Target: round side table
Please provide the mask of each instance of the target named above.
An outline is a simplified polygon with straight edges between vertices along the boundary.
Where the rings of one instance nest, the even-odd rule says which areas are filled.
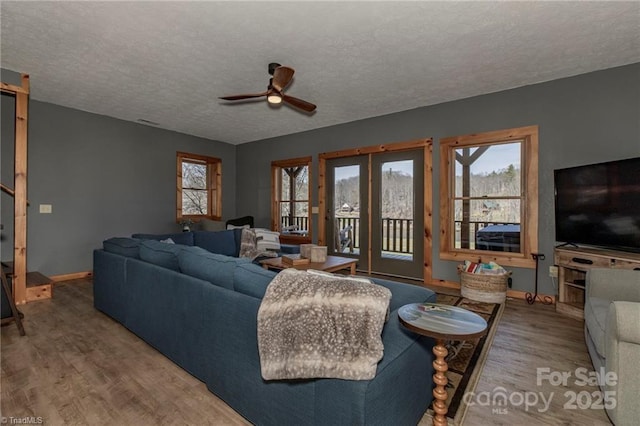
[[[413,332],[436,339],[436,344],[433,348],[433,352],[436,358],[433,362],[435,373],[432,379],[436,385],[433,391],[434,400],[433,407],[435,414],[433,418],[433,425],[440,426],[448,425],[446,415],[448,408],[446,404],[447,397],[446,386],[448,382],[446,374],[448,367],[446,359],[448,352],[445,346],[445,340],[467,340],[483,336],[487,331],[487,322],[479,315],[462,308],[448,305],[429,303],[415,303],[402,306],[398,311],[399,319],[404,326]]]

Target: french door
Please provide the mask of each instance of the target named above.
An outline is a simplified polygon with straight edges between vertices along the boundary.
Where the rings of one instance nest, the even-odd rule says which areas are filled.
[[[420,148],[404,151],[375,153],[330,159],[326,163],[326,180],[327,196],[325,213],[327,244],[329,252],[335,255],[358,258],[358,270],[369,272],[422,279],[424,263],[423,233],[424,189],[424,150]]]

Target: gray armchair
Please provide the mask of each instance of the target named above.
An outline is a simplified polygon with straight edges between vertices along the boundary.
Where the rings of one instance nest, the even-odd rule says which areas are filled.
[[[613,386],[609,383],[601,383],[601,391],[615,391],[616,407],[607,410],[608,416],[615,425],[622,426],[635,424],[640,416],[640,406],[638,398],[640,394],[640,271],[616,269],[591,269],[587,275],[584,316],[585,320],[585,339],[594,368],[599,372],[603,367],[605,372],[615,372],[617,376],[617,385]]]

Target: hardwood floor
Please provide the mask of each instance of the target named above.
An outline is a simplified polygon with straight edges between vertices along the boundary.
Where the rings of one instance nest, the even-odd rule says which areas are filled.
[[[94,425],[111,424],[134,425],[181,424],[244,425],[249,423],[208,390],[204,384],[191,376],[116,322],[93,308],[91,280],[75,280],[55,285],[54,298],[21,306],[27,336],[21,338],[14,324],[1,328],[1,416],[8,418],[41,417],[45,425]],[[567,386],[536,385],[536,368],[548,367],[550,371],[573,372],[579,367],[592,368],[585,346],[581,322],[557,315],[552,307],[509,300],[475,394],[484,392],[493,395],[494,388],[501,387],[517,403],[516,393],[542,392],[547,400],[554,393],[548,412],[539,412],[545,405],[541,402],[527,410],[524,406],[506,405],[500,414],[491,412],[493,407],[476,405],[469,408],[464,425],[496,425],[609,425],[606,415],[599,409],[567,410],[562,407],[568,400],[563,393],[569,391],[596,391],[595,387],[580,387],[570,378]]]
[[[464,425],[611,425],[603,409],[589,409],[569,408],[576,403],[570,394],[589,393],[589,399],[595,401],[592,393],[600,390],[595,386],[580,386],[576,379],[576,369],[584,368],[590,373],[593,369],[584,340],[583,322],[557,314],[553,305],[543,305],[539,303],[528,305],[524,300],[508,300],[480,379],[475,390],[476,402],[485,402],[480,395],[496,395],[503,388],[502,393],[508,395],[510,403],[502,407],[477,404],[468,408]],[[548,369],[548,373],[557,372],[571,372],[565,386],[554,386],[540,374],[542,384],[538,385],[537,368]],[[531,403],[527,409],[521,398],[528,398]],[[542,398],[549,403],[547,409]],[[505,410],[491,411],[496,408]]]

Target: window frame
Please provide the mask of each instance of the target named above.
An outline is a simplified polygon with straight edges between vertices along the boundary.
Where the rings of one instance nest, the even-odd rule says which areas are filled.
[[[222,216],[222,160],[218,158],[214,157],[183,152],[178,151],[176,154],[177,175],[176,180],[176,224],[186,220],[190,220],[197,222],[204,217],[213,220],[221,220]],[[182,210],[182,194],[183,190],[182,181],[182,168],[183,162],[202,164],[206,165],[207,169],[206,187],[207,195],[207,214],[183,215]]]
[[[311,243],[313,234],[311,196],[312,186],[312,156],[302,157],[283,160],[271,161],[271,228],[273,231],[280,232],[280,240],[284,243],[298,244]],[[281,182],[282,169],[301,166],[306,166],[308,177],[308,193],[306,199],[298,200],[293,200],[296,202],[307,202],[308,206],[308,215],[307,219],[308,227],[306,236],[288,235],[282,235],[280,216],[281,218],[280,205],[282,201],[281,196],[282,180]]]
[[[531,254],[538,251],[538,125],[459,136],[440,138],[440,259],[462,262],[466,260],[479,261],[485,263],[493,261],[503,266],[534,268],[536,263]],[[455,210],[454,206],[455,194],[455,151],[460,148],[496,145],[521,140],[521,215],[520,219],[521,253],[456,248],[453,240],[455,233]]]

